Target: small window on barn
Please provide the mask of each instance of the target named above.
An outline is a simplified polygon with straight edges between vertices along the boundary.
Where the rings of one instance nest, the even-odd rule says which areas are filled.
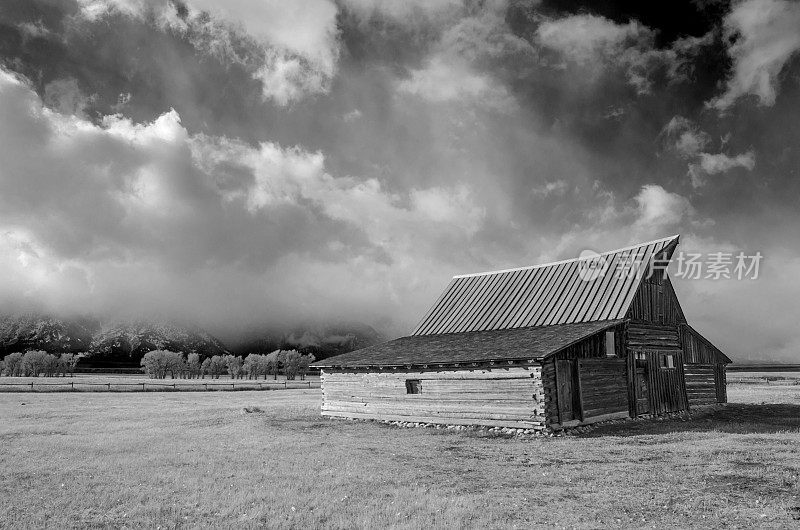
[[[409,379],[405,381],[407,394],[421,394],[421,381],[418,379]]]
[[[611,331],[607,331],[605,334],[605,349],[607,357],[616,357],[615,342],[615,332]]]
[[[672,354],[665,354],[660,357],[661,363],[660,364],[662,368],[675,368],[675,356]]]

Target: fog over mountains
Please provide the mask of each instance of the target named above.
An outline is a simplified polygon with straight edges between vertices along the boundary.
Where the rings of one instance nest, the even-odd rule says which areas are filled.
[[[158,348],[187,353],[199,353],[202,357],[230,353],[240,355],[269,352],[279,348],[300,350],[322,358],[373,344],[381,340],[381,336],[369,326],[355,324],[325,325],[321,326],[307,325],[285,330],[254,330],[226,343],[197,326],[145,320],[125,321],[103,321],[99,319],[83,317],[63,318],[37,313],[0,315],[0,357],[16,351],[36,349],[57,353],[68,352],[85,354],[80,366],[91,367],[118,367],[137,366],[144,353]]]

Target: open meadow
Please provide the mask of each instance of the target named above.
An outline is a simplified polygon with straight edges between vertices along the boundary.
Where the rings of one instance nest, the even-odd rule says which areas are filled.
[[[319,415],[319,389],[274,392],[108,393],[0,393],[0,528],[45,527],[341,527],[534,527],[750,527],[788,528],[800,526],[800,386],[769,386],[765,384],[731,384],[728,391],[731,404],[721,411],[695,414],[691,419],[649,420],[602,426],[584,435],[533,439],[505,438],[484,433],[398,428],[378,424],[322,419]]]

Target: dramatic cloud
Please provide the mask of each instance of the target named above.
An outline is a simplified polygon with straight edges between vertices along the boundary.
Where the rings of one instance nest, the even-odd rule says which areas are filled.
[[[0,110],[6,118],[0,128],[1,156],[10,162],[0,172],[1,206],[0,225],[11,278],[28,279],[23,297],[49,304],[61,310],[104,309],[112,293],[125,292],[125,309],[134,312],[176,310],[204,318],[207,308],[233,295],[219,292],[234,278],[261,286],[241,300],[237,318],[246,318],[259,297],[279,305],[262,309],[261,318],[283,318],[282,310],[298,318],[297,309],[280,306],[294,300],[306,306],[306,317],[332,316],[335,307],[352,307],[368,293],[377,304],[386,295],[380,271],[408,266],[409,254],[416,251],[430,255],[439,248],[469,237],[481,228],[485,212],[473,203],[469,188],[414,188],[406,196],[386,192],[377,181],[333,177],[325,171],[323,155],[266,142],[254,147],[231,139],[188,134],[174,110],[147,124],[137,124],[117,116],[109,116],[99,125],[47,109],[23,81],[0,69]],[[347,276],[346,289],[333,299],[315,300],[314,294],[329,287],[329,277],[318,273],[321,267]],[[218,276],[204,295],[196,281]],[[404,303],[406,294],[394,296],[390,306]],[[362,286],[356,292],[348,289],[357,282]],[[126,279],[119,285],[118,273]]]
[[[734,63],[733,73],[728,80],[726,91],[711,102],[712,106],[723,111],[727,109],[743,96],[755,96],[761,105],[773,105],[778,94],[778,79],[785,66],[800,50],[800,4],[789,0],[748,0],[734,5],[732,12],[725,19],[725,30],[727,39],[736,39],[729,51]]]
[[[651,3],[625,4],[431,1],[303,0],[288,3],[269,0],[7,0],[0,12],[0,204],[0,300],[8,307],[97,315],[141,313],[188,320],[234,340],[240,331],[307,321],[357,320],[392,336],[407,333],[453,274],[543,263],[681,232],[684,250],[763,252],[765,265],[759,281],[676,280],[686,313],[698,318],[698,328],[734,356],[789,358],[797,343],[790,315],[800,284],[786,269],[797,266],[800,253],[789,245],[800,228],[800,121],[797,4],[764,0],[671,3],[668,11]],[[744,326],[749,307],[758,307],[759,316]]]
[[[610,64],[624,70],[629,83],[641,94],[648,93],[652,88],[652,79],[661,69],[667,77],[673,79],[682,77],[684,65],[688,58],[696,54],[697,48],[705,44],[705,39],[686,38],[675,41],[670,49],[657,49],[655,45],[656,32],[635,20],[620,24],[600,16],[582,14],[543,22],[536,31],[537,40],[546,49],[557,51],[564,60],[577,63],[584,73],[590,73],[590,79],[595,79],[605,72]]]
[[[79,0],[84,18],[93,21],[120,14],[146,21],[152,19],[159,25],[189,37],[195,46],[243,65],[263,84],[263,95],[283,106],[307,95],[326,92],[335,70],[339,52],[335,25],[336,7],[327,0],[307,0],[294,2],[288,9],[284,3],[272,1],[258,2],[237,0],[221,3],[208,0],[192,1],[189,5],[166,0]],[[262,45],[261,49],[251,49],[244,55],[238,50],[240,34],[246,34]],[[219,18],[209,18],[205,11],[209,11]]]

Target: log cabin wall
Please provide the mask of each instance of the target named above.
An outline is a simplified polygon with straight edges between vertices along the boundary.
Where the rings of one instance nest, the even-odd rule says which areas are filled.
[[[729,361],[722,352],[687,324],[681,324],[679,328],[680,340],[684,355],[686,377],[687,395],[690,406],[700,406],[727,402],[726,385],[726,365]]]
[[[326,368],[322,370],[323,403],[322,415],[348,418],[464,425],[486,425],[541,430],[545,428],[545,398],[542,382],[542,366],[534,365],[503,368],[438,370],[388,369],[381,371],[362,371]]]
[[[684,367],[688,402],[690,406],[700,406],[718,403],[715,370],[715,365],[709,364],[688,364]]]
[[[644,349],[651,350],[671,350],[680,351],[682,348],[679,333],[678,326],[672,325],[655,324],[641,321],[632,321],[628,323],[626,331],[627,339],[627,350],[634,350]]]

